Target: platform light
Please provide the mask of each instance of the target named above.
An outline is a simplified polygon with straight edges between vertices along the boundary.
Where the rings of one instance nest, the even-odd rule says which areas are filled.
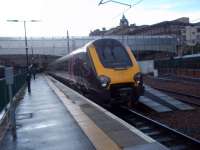
[[[26,29],[26,22],[40,22],[40,20],[18,20],[12,19],[14,20],[7,20],[7,22],[23,22],[24,26],[25,41],[25,45],[26,57],[26,68],[28,72],[29,61],[28,56],[28,47],[27,40],[27,36],[26,32],[27,34]]]

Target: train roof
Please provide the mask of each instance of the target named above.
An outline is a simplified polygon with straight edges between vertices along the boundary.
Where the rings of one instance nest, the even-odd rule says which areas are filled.
[[[60,62],[58,63],[60,63],[69,58],[79,53],[86,52],[87,52],[87,47],[91,45],[92,44],[94,44],[100,41],[107,40],[113,40],[118,41],[121,45],[121,42],[115,39],[109,38],[101,38],[99,39],[93,40],[89,42],[82,47],[77,49],[66,55],[60,58],[59,58],[54,62],[52,64]]]
[[[60,63],[69,58],[79,53],[82,53],[83,51],[83,53],[87,51],[87,47],[92,43],[90,42],[88,43],[82,47],[77,49],[66,55],[60,58],[59,58],[52,63],[52,64],[60,62],[58,63]]]

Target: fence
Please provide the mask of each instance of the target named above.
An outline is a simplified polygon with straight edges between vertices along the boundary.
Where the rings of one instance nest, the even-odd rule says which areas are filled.
[[[0,112],[4,109],[9,102],[8,88],[6,84],[4,77],[3,79],[0,79]],[[14,76],[14,85],[13,83],[12,88],[13,96],[17,95],[16,94],[19,90],[25,83],[25,74],[23,73],[19,74]]]
[[[200,56],[198,55],[191,56],[185,57],[172,59],[166,60],[156,60],[155,63],[155,67],[158,71],[159,75],[171,75],[181,77],[198,78],[199,80],[200,76]]]

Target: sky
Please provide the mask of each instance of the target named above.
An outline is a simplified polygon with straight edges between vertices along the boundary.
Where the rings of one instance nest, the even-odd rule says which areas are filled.
[[[70,36],[85,36],[89,35],[90,31],[98,28],[101,29],[104,27],[108,29],[119,25],[119,21],[123,13],[124,13],[130,24],[143,25],[152,24],[168,20],[173,20],[180,17],[189,17],[191,22],[195,22],[200,21],[200,0],[142,0],[138,5],[134,5],[129,10],[127,6],[110,2],[99,6],[98,4],[101,0],[0,0],[0,37],[24,37],[24,29],[23,22],[7,22],[7,20],[27,20],[26,26],[27,28],[27,37],[49,37],[66,36],[68,30]],[[116,0],[118,1],[130,4],[135,4],[141,0]],[[28,22],[28,20],[34,20],[40,20],[40,22]]]

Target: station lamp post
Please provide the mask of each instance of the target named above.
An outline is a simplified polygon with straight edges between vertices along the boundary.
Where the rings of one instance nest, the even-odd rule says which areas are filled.
[[[25,45],[26,59],[26,68],[28,72],[29,61],[28,54],[28,50],[27,37],[26,26],[26,22],[41,22],[38,20],[7,20],[7,22],[23,22],[24,26],[25,41]]]

